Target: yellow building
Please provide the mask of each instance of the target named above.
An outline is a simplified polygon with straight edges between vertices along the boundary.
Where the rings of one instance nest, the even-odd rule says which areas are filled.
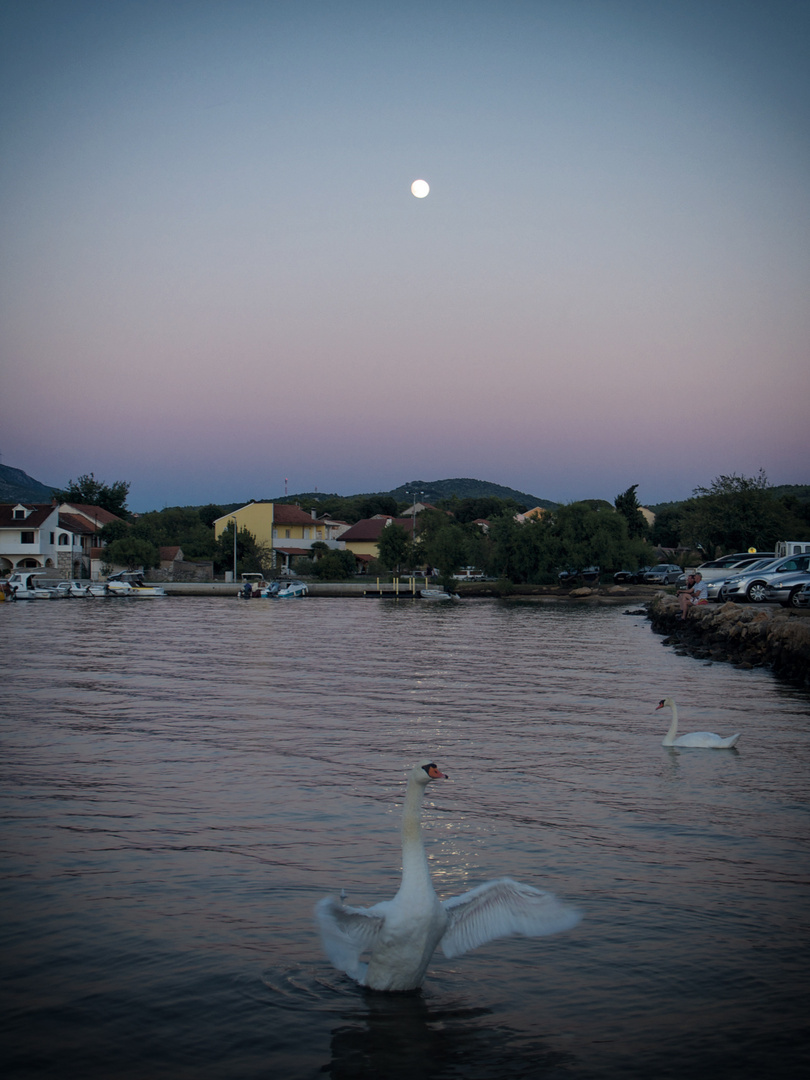
[[[369,519],[363,519],[352,526],[346,531],[342,533],[340,538],[346,549],[354,554],[358,566],[364,567],[371,561],[379,557],[379,541],[382,533],[386,527],[392,524],[397,524],[409,534],[413,533],[414,517],[399,518],[383,515],[379,515]]]
[[[331,548],[338,545],[327,536],[327,526],[315,519],[315,512],[307,513],[296,505],[253,502],[213,521],[217,540],[235,518],[238,530],[246,529],[254,536],[258,544],[273,550],[273,566],[289,569],[291,558],[311,555],[311,546],[315,541],[327,542]]]

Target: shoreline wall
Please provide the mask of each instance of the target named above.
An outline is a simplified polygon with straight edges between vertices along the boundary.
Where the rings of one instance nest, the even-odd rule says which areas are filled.
[[[679,607],[675,596],[658,593],[648,605],[647,614],[654,632],[665,636],[664,644],[677,646],[695,658],[730,663],[742,668],[766,667],[781,678],[803,687],[810,687],[810,617],[804,613],[778,607],[727,603],[720,606],[711,604],[692,607],[686,620],[678,620]]]

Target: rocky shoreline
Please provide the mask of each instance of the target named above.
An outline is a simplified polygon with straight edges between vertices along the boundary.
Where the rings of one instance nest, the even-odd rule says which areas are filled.
[[[696,658],[712,661],[729,662],[741,668],[767,667],[775,674],[793,684],[806,687],[810,686],[810,618],[807,613],[778,607],[727,603],[719,606],[711,604],[692,607],[687,618],[680,621],[678,603],[674,596],[658,592],[647,605],[647,614],[654,632],[665,635],[663,644],[671,645]]]

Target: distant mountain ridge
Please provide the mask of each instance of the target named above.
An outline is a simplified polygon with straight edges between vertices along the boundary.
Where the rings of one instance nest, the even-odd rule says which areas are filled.
[[[304,504],[330,498],[367,498],[375,496],[389,496],[400,502],[410,502],[415,495],[416,502],[433,503],[446,499],[487,498],[511,499],[529,509],[539,506],[551,509],[561,505],[496,483],[469,478],[455,478],[432,481],[416,480],[387,491],[364,492],[349,496],[339,496],[335,493],[317,492],[304,492],[278,497],[272,501],[294,502]]]
[[[46,503],[51,501],[53,493],[57,489],[39,482],[21,470],[0,464],[0,502],[7,503],[25,502],[38,503]]]
[[[468,478],[455,478],[446,480],[428,481],[415,480],[386,493],[391,495],[399,501],[411,500],[414,493],[420,494],[418,501],[431,502],[455,497],[461,499],[494,497],[504,499],[513,499],[516,503],[524,504],[529,508],[540,506],[550,509],[556,508],[559,504],[533,495],[491,482]]]

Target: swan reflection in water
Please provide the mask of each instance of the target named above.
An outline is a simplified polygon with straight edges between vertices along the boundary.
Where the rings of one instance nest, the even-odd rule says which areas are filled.
[[[447,1002],[439,1007],[431,1007],[420,991],[395,995],[366,990],[356,990],[365,999],[332,1030],[330,1063],[321,1070],[335,1080],[411,1080],[417,1076],[432,1080],[462,1076],[467,1080],[495,1080],[507,1076],[512,1080],[535,1080],[555,1069],[569,1069],[577,1062],[573,1054],[553,1050],[539,1040],[502,1024],[487,1024],[492,1010]]]

